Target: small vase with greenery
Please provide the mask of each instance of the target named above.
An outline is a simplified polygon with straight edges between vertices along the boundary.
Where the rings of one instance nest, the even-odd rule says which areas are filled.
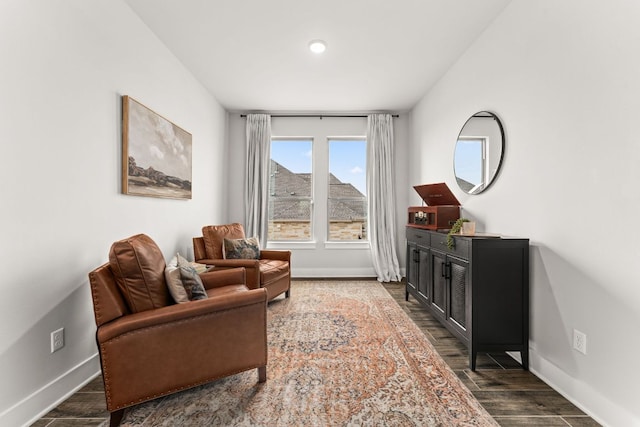
[[[465,218],[458,218],[452,226],[447,235],[447,241],[446,239],[448,249],[451,250],[455,247],[454,242],[453,235],[455,234],[459,234],[462,228],[462,224],[465,222],[469,222],[469,220]]]

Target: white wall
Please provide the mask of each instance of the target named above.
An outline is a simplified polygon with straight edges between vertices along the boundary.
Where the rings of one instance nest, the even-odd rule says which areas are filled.
[[[636,133],[640,107],[640,24],[640,2],[629,0],[596,1],[572,0],[515,0],[415,108],[412,117],[411,183],[447,181],[462,203],[464,216],[477,220],[485,231],[531,238],[531,368],[607,426],[640,426],[639,388],[640,374],[636,368],[640,345],[640,283],[638,229],[628,222],[640,217],[640,147]],[[499,178],[485,194],[468,197],[456,187],[451,165],[456,136],[467,117],[480,110],[494,111],[503,121],[506,132],[506,155]],[[587,356],[572,350],[572,332],[574,328],[587,334]],[[412,205],[420,201],[412,194]]]
[[[106,261],[111,242],[139,232],[150,234],[168,257],[178,250],[191,256],[191,239],[205,223],[223,221],[224,161],[217,153],[224,152],[226,113],[208,93],[121,0],[67,0],[61,3],[44,0],[4,0],[0,5],[0,128],[2,151],[0,155],[0,258],[7,267],[0,282],[0,374],[0,425],[22,425],[99,371],[92,304],[87,277],[88,272]],[[128,94],[193,134],[193,199],[188,201],[135,197],[120,194],[121,118],[120,96]],[[49,349],[49,333],[64,326],[66,346],[52,355]]]
[[[352,277],[375,276],[369,247],[356,249],[347,245],[347,249],[335,249],[336,244],[325,247],[324,238],[326,230],[319,226],[314,244],[301,244],[269,243],[269,247],[280,249],[290,249],[292,253],[292,277]],[[345,136],[365,136],[367,132],[367,118],[337,118],[325,117],[321,120],[316,117],[291,118],[275,117],[272,120],[272,135],[282,137],[286,136],[311,137],[314,141],[314,171],[320,171],[318,165],[327,163],[328,152],[325,144],[328,137]],[[243,193],[246,143],[245,128],[245,119],[240,117],[239,113],[230,114],[229,125],[230,139],[229,165],[231,170],[239,171],[234,174],[238,179],[229,180],[229,194],[228,217],[233,221],[244,223],[244,204]],[[408,144],[409,123],[407,114],[400,114],[400,117],[394,119],[394,133],[396,157],[396,180],[397,188],[405,188],[407,184],[408,171],[406,167],[406,148]],[[398,227],[397,246],[399,259],[404,263],[405,254],[404,225],[406,221],[406,195],[403,191],[398,197],[397,203]],[[323,184],[322,176],[317,176],[314,197],[319,198],[326,197],[326,189]],[[317,209],[318,214],[314,219],[319,225],[326,224],[326,210]]]

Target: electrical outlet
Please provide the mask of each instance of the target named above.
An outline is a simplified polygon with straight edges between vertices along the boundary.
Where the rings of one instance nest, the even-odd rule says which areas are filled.
[[[59,329],[52,332],[50,337],[51,341],[51,353],[55,353],[54,352],[59,350],[64,347],[64,327]]]
[[[587,338],[586,334],[575,329],[573,331],[573,348],[577,351],[585,355],[587,354]]]

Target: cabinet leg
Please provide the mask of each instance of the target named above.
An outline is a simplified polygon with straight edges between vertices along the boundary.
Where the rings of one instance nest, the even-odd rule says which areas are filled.
[[[521,354],[522,366],[524,370],[528,370],[529,364],[529,354],[528,349],[524,349],[520,351]]]
[[[409,299],[409,293],[407,289],[405,292],[405,301],[408,301]]]
[[[473,350],[470,350],[469,355],[469,359],[470,357],[469,363],[471,371],[475,372],[476,370],[476,362],[477,352]]]

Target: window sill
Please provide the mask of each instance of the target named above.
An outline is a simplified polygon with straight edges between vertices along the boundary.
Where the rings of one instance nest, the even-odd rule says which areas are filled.
[[[278,241],[274,242],[270,240],[267,244],[267,249],[317,249],[317,242],[313,241]]]
[[[366,241],[351,241],[345,242],[333,241],[325,242],[324,247],[326,249],[357,249],[366,250],[370,249],[370,244],[368,240]]]
[[[275,241],[277,242],[270,241],[267,245],[267,249],[311,249],[317,249],[319,243],[315,241]],[[328,242],[324,242],[324,249],[349,250],[370,250],[370,241],[350,241],[346,242],[332,241]]]

